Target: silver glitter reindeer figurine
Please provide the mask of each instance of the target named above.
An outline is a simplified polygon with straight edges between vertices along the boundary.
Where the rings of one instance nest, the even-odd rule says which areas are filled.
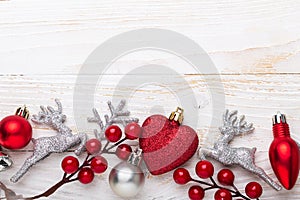
[[[229,145],[230,141],[236,136],[253,132],[254,128],[252,123],[248,124],[244,120],[245,116],[237,117],[237,111],[229,112],[227,109],[223,117],[223,126],[219,128],[222,135],[214,144],[214,148],[200,148],[198,153],[199,159],[204,160],[206,156],[214,159],[220,162],[225,165],[237,165],[257,175],[272,187],[276,190],[281,190],[281,186],[275,182],[265,173],[263,169],[255,165],[255,156],[256,148],[252,148],[252,149],[244,147],[234,148]]]
[[[57,104],[59,110],[55,110],[53,107],[49,106],[46,109],[44,106],[40,106],[41,110],[38,115],[33,115],[32,121],[39,124],[44,124],[50,127],[58,132],[57,135],[48,137],[43,137],[36,139],[32,139],[34,146],[34,150],[32,156],[27,159],[24,163],[20,170],[10,179],[13,182],[17,182],[29,169],[31,167],[35,164],[48,156],[52,153],[60,153],[64,152],[73,147],[79,144],[78,148],[75,150],[75,154],[78,155],[85,150],[85,144],[87,139],[87,135],[83,133],[73,134],[71,129],[64,124],[66,119],[66,115],[62,114],[62,106],[59,100],[56,99],[55,101]]]

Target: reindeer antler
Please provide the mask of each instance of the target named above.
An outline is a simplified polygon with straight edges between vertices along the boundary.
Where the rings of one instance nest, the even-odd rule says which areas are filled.
[[[57,103],[58,110],[56,110],[52,107],[51,106],[47,106],[47,108],[43,107],[45,106],[40,106],[41,111],[37,114],[39,115],[33,115],[32,121],[36,123],[40,123],[39,124],[46,122],[44,121],[48,119],[48,118],[52,116],[56,113],[61,114],[62,112],[62,106],[61,102],[57,99],[55,99],[56,105]]]
[[[224,124],[225,127],[229,127],[233,130],[235,135],[244,134],[251,132],[254,130],[253,124],[252,123],[248,124],[246,123],[248,122],[244,121],[245,117],[244,115],[241,115],[238,119],[237,115],[238,111],[233,111],[229,112],[229,110],[226,110],[223,116],[223,120]]]
[[[94,117],[90,117],[88,118],[88,122],[95,123],[99,124],[100,129],[100,133],[96,128],[94,131],[96,138],[100,140],[104,138],[104,132],[107,128],[109,126],[113,124],[121,124],[125,127],[128,123],[133,122],[138,122],[138,119],[129,117],[130,116],[130,112],[126,110],[124,110],[125,108],[126,102],[125,100],[121,100],[119,104],[118,104],[116,108],[113,106],[111,101],[107,102],[111,115],[104,115],[105,121],[105,126],[98,112],[94,107],[93,111]]]

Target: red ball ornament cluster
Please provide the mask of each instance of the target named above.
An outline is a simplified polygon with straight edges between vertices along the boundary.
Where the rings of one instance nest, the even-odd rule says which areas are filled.
[[[119,159],[123,160],[127,160],[132,152],[132,149],[130,145],[126,144],[120,144],[126,140],[134,140],[139,138],[142,132],[142,129],[139,124],[135,122],[131,122],[125,126],[125,136],[122,140],[122,130],[116,125],[112,125],[107,128],[105,132],[105,136],[108,141],[111,142],[115,143],[113,147],[117,146],[116,152],[115,153]],[[104,152],[108,151],[105,148]],[[112,148],[108,148],[109,151]]]
[[[68,177],[70,178],[76,174],[77,172],[77,179],[83,184],[88,184],[92,182],[94,178],[94,173],[100,174],[106,171],[108,165],[107,161],[104,157],[100,156],[96,156],[91,158],[90,160],[86,159],[84,163],[80,166],[79,167],[79,162],[77,158],[72,156],[66,156],[62,161],[61,166],[63,170],[66,174],[72,174]],[[98,154],[101,150],[101,143],[99,140],[95,139],[91,139],[86,142],[86,148],[89,155]]]
[[[94,173],[100,174],[105,172],[108,167],[108,163],[106,159],[99,154],[106,153],[111,153],[110,150],[115,147],[118,147],[114,153],[122,160],[127,160],[132,151],[132,147],[127,144],[120,144],[127,139],[133,140],[138,138],[141,133],[142,129],[137,123],[133,122],[128,124],[125,128],[125,137],[121,141],[122,135],[122,131],[119,126],[115,125],[109,126],[105,131],[105,135],[108,141],[107,145],[106,145],[102,151],[101,150],[102,146],[101,142],[97,139],[91,139],[87,141],[85,146],[88,153],[88,155],[84,163],[79,167],[79,162],[76,157],[70,156],[65,157],[62,161],[61,166],[65,174],[70,174],[70,176],[67,176],[69,182],[72,179],[69,179],[77,173],[77,180],[83,184],[88,184],[92,182],[94,178]],[[116,143],[108,148],[108,144],[111,142]],[[94,155],[95,156],[89,159],[90,155]]]
[[[138,139],[143,130],[137,123],[133,122],[128,124],[125,128],[125,137],[121,139],[123,134],[121,129],[118,126],[114,125],[109,126],[105,131],[105,135],[107,142],[103,148],[101,142],[97,139],[91,139],[86,142],[85,146],[87,151],[87,155],[84,162],[80,166],[78,159],[73,156],[68,156],[63,159],[61,163],[61,166],[64,172],[65,172],[63,178],[56,184],[50,188],[45,192],[39,195],[35,196],[29,199],[36,199],[42,197],[47,197],[53,194],[57,189],[63,185],[74,181],[78,181],[83,184],[87,184],[91,183],[94,179],[95,174],[101,174],[105,172],[108,167],[108,163],[106,159],[101,154],[114,154],[122,160],[127,160],[132,152],[132,148],[127,144],[121,144],[126,140],[131,140]],[[115,143],[110,146],[109,143]],[[111,150],[115,148],[117,149],[115,151]]]
[[[195,182],[201,185],[194,185],[189,188],[188,193],[189,199],[194,200],[200,200],[204,199],[206,191],[216,189],[214,196],[214,200],[232,200],[233,197],[239,197],[246,200],[254,199],[258,199],[262,194],[263,190],[260,184],[256,182],[251,182],[247,184],[245,188],[245,192],[247,196],[243,195],[236,187],[234,184],[235,177],[233,172],[229,169],[222,169],[218,172],[217,177],[219,184],[217,184],[213,177],[214,173],[214,167],[212,163],[208,161],[204,160],[200,161],[196,164],[195,171],[198,177],[202,179],[210,179],[210,182],[206,182],[202,180],[197,180],[192,178],[188,170],[184,168],[179,168],[174,171],[173,176],[174,181],[178,184],[183,185],[189,182]],[[230,186],[234,189],[229,189],[222,186]],[[205,188],[201,186],[207,186]]]

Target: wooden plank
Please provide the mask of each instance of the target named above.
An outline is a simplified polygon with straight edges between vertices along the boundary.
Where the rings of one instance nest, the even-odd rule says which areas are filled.
[[[220,73],[227,74],[252,73],[299,73],[299,41],[300,27],[298,21],[300,14],[299,10],[300,2],[296,0],[281,0],[275,2],[271,0],[256,1],[229,0],[221,1],[176,1],[170,0],[162,2],[156,1],[151,2],[143,0],[139,1],[134,0],[101,2],[94,0],[84,1],[80,0],[74,1],[64,1],[54,0],[47,3],[35,0],[27,1],[0,1],[0,41],[1,47],[0,59],[1,73],[6,74],[76,74],[90,53],[97,47],[112,37],[130,30],[145,28],[160,28],[175,31],[196,42],[208,53]],[[112,74],[125,74],[130,67],[145,64],[153,64],[166,65],[182,74],[199,74],[190,65],[187,69],[177,62],[179,58],[171,54],[163,54],[160,50],[152,53],[140,50],[127,56],[120,58],[115,66],[110,69]],[[138,42],[138,38],[134,38],[130,43]],[[193,56],[202,56],[197,53]]]
[[[300,122],[298,97],[300,92],[299,75],[295,74],[261,74],[257,75],[221,75],[224,91],[226,108],[239,110],[241,114],[245,114],[247,121],[254,123],[256,130],[253,134],[236,138],[233,143],[234,146],[258,147],[257,164],[265,169],[270,176],[274,178],[268,159],[268,148],[273,138],[271,128],[271,117],[278,109],[287,114],[293,138],[300,140],[298,131]],[[199,135],[201,145],[210,145],[218,135],[217,127],[211,127],[211,120],[220,120],[221,116],[212,116],[213,100],[207,85],[217,81],[217,77],[213,75],[206,76],[196,75],[175,76],[161,75],[158,79],[169,80],[168,85],[163,85],[150,83],[142,85],[138,88],[134,87],[132,82],[123,83],[117,90],[130,91],[128,98],[128,109],[131,110],[133,116],[138,117],[143,121],[148,115],[157,112],[167,115],[177,106],[184,103],[180,101],[182,96],[190,100],[194,94],[185,92],[190,87],[195,92],[197,101],[191,110],[186,112],[185,124],[189,124],[197,117],[198,124],[194,127]],[[76,76],[72,75],[32,75],[30,76],[0,76],[0,116],[3,117],[13,113],[14,109],[19,105],[26,104],[32,113],[37,113],[40,105],[54,105],[53,98],[61,98],[64,108],[64,112],[68,117],[67,124],[77,133],[73,112],[73,95]],[[9,183],[8,179],[20,166],[29,153],[10,153],[14,160],[14,166],[9,170],[1,173],[1,180],[19,193],[29,196],[41,192],[56,182],[62,174],[60,167],[60,162],[63,156],[73,154],[69,153],[53,155],[33,167],[27,175],[17,184]],[[94,199],[101,197],[107,199],[120,199],[111,192],[107,180],[108,172],[103,175],[97,177],[93,184],[86,186],[76,183],[65,186],[49,199],[81,199],[85,198]],[[178,186],[174,184],[170,173],[159,177],[148,176],[143,192],[134,199],[187,199],[186,192],[189,186]],[[111,100],[118,83],[124,76],[120,75],[105,75],[98,83],[95,93],[95,104],[102,116],[108,112],[106,101]],[[237,187],[243,189],[246,183],[250,181],[259,181],[264,186],[264,195],[262,199],[270,199],[276,195],[277,199],[296,199],[300,198],[299,182],[292,191],[286,191],[276,192],[256,177],[238,168],[233,168],[237,178]],[[53,131],[45,127],[34,125],[34,137],[53,135]],[[194,175],[193,168],[198,160],[196,156],[185,165]],[[132,79],[136,81],[143,80],[148,80],[146,76],[139,75],[132,75]],[[94,77],[86,76],[85,82],[81,83],[87,88],[93,88],[88,81]],[[115,157],[109,156],[110,168],[119,162]],[[85,131],[93,138],[92,129],[96,127],[90,124]],[[80,119],[85,120],[87,116],[91,116],[92,112],[82,115]],[[206,198],[211,200],[213,193],[209,193]],[[215,162],[217,170],[223,167]],[[222,92],[221,88],[215,88],[217,92]],[[187,81],[187,85],[182,83],[183,79]],[[173,91],[169,91],[171,87],[177,88]],[[26,148],[31,149],[32,144]],[[219,109],[220,113],[224,111]],[[212,128],[211,132],[207,131]]]

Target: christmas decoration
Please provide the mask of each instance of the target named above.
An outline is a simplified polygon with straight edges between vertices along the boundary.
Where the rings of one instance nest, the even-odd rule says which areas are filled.
[[[299,172],[300,164],[299,165],[300,160],[300,156],[299,149],[296,142],[290,137],[289,125],[287,124],[285,115],[278,112],[273,118],[273,129],[274,139],[270,146],[269,151],[269,156],[272,168],[281,184],[288,190],[292,189],[297,181]]]
[[[205,193],[209,190],[217,189],[214,195],[214,200],[232,200],[233,197],[238,197],[245,200],[258,199],[262,194],[262,188],[260,184],[256,182],[251,182],[246,185],[245,190],[247,196],[243,195],[237,188],[234,184],[235,177],[233,173],[230,169],[223,169],[218,172],[217,177],[219,183],[218,185],[213,177],[214,173],[214,167],[211,162],[204,160],[198,162],[195,168],[196,174],[202,179],[209,179],[211,182],[206,182],[202,180],[193,179],[190,175],[189,171],[184,168],[180,168],[176,169],[173,173],[173,179],[177,184],[184,185],[190,182],[195,182],[201,185],[194,185],[189,188],[188,195],[191,200],[201,200],[205,197]],[[229,189],[228,186],[232,187],[234,189]]]
[[[100,133],[96,128],[94,131],[96,138],[100,140],[104,140],[106,139],[104,133],[106,129],[110,126],[114,124],[121,124],[125,127],[129,123],[133,122],[137,123],[139,121],[138,118],[132,118],[128,116],[130,116],[130,112],[126,110],[124,110],[126,104],[126,100],[121,100],[117,107],[116,108],[112,105],[111,101],[108,101],[108,106],[111,113],[111,115],[110,116],[106,115],[104,116],[105,120],[105,126],[98,112],[95,108],[93,109],[94,117],[92,117],[88,118],[88,122],[95,123],[99,124],[100,129]]]
[[[26,199],[38,199],[43,197],[47,197],[53,194],[58,189],[65,184],[70,183],[76,181],[78,181],[83,184],[87,184],[91,183],[94,179],[94,173],[100,173],[98,174],[105,172],[107,168],[107,162],[105,158],[99,155],[97,156],[91,156],[94,154],[101,154],[101,147],[98,142],[93,144],[93,141],[88,140],[86,143],[86,148],[87,150],[92,149],[94,150],[92,152],[87,151],[88,153],[83,163],[80,166],[78,159],[72,156],[68,156],[63,159],[61,165],[62,169],[64,172],[64,174],[61,180],[53,186],[43,193]],[[100,150],[97,153],[95,150],[96,149]],[[91,143],[92,145],[93,148],[91,148]]]
[[[43,137],[36,139],[32,139],[34,146],[34,150],[32,156],[27,159],[24,163],[20,170],[10,179],[13,182],[17,182],[29,169],[31,167],[38,162],[42,160],[48,156],[52,153],[59,153],[64,152],[73,147],[79,144],[78,148],[75,150],[75,154],[79,155],[84,149],[87,136],[84,133],[72,134],[72,130],[64,124],[66,117],[62,112],[62,106],[59,100],[56,99],[55,101],[57,104],[59,110],[55,110],[53,107],[49,106],[46,108],[43,106],[41,106],[41,112],[37,115],[33,115],[32,121],[39,124],[43,124],[47,125],[52,128],[58,132],[56,136],[47,137]]]
[[[124,198],[128,198],[136,196],[138,193],[143,187],[145,180],[144,174],[139,166],[140,165],[142,150],[140,149],[136,149],[130,156],[127,162],[124,161],[115,166],[111,171],[109,175],[109,183],[112,190],[118,195]]]
[[[133,140],[138,137],[141,131],[141,127],[136,123],[139,119],[135,118],[129,118],[129,111],[123,111],[126,102],[123,99],[115,110],[109,101],[108,103],[111,113],[111,117],[105,114],[106,125],[104,125],[96,109],[93,109],[94,114],[94,118],[88,118],[89,122],[97,123],[100,127],[100,132],[96,130],[94,131],[97,138],[86,141],[84,146],[88,153],[83,163],[80,166],[78,159],[72,156],[68,156],[63,159],[61,164],[64,174],[61,180],[42,194],[25,199],[37,199],[43,197],[48,197],[58,190],[63,185],[71,182],[78,181],[83,184],[90,184],[94,179],[94,173],[102,174],[108,169],[108,162],[101,154],[116,154],[120,159],[124,160],[127,154],[132,151],[130,146],[127,144],[121,144],[127,140]],[[66,127],[62,127],[60,123],[52,125],[50,116],[54,115],[54,109],[50,107],[47,108],[41,107],[43,112],[38,115],[40,116],[34,116],[36,122],[38,120],[44,122],[47,113],[52,113],[48,118],[46,124],[57,127],[56,130],[70,130]],[[121,124],[125,126],[125,136],[122,140],[122,132],[120,128],[113,123]],[[65,116],[58,115],[56,122],[64,122]],[[59,113],[61,113],[61,105],[57,100]],[[107,141],[103,148],[101,143],[102,139]],[[134,156],[133,160],[138,160]],[[110,145],[112,141],[115,144]],[[117,149],[114,152],[113,149]]]
[[[26,146],[30,141],[32,137],[32,128],[29,122],[28,121],[29,113],[26,107],[23,108],[25,109],[19,108],[18,109],[15,115],[8,116],[1,120],[0,125],[0,145],[5,148],[10,149],[20,149]]]
[[[170,115],[169,119],[164,116],[160,115],[153,115],[147,118],[144,122],[142,126],[143,130],[142,134],[139,140],[140,144],[140,147],[143,151],[143,157],[148,169],[152,175],[158,175],[163,174],[170,171],[183,164],[191,158],[197,150],[199,141],[196,132],[190,127],[185,125],[181,125],[183,118],[183,109],[177,107],[177,110]]]
[[[45,192],[41,194],[27,199],[37,199],[43,197],[47,197],[51,195],[58,189],[65,184],[77,181],[81,182],[83,184],[87,184],[91,183],[94,179],[94,173],[100,174],[105,172],[108,167],[108,163],[106,159],[101,154],[116,154],[116,151],[111,150],[120,146],[127,139],[125,136],[125,140],[121,139],[112,145],[110,146],[111,142],[108,140],[106,144],[102,150],[102,145],[98,139],[90,139],[86,142],[85,147],[88,153],[83,163],[80,166],[78,159],[72,156],[65,157],[62,161],[61,166],[64,172],[63,178],[57,183]],[[140,157],[141,152],[137,151],[128,159],[133,161],[129,163],[138,164]],[[108,129],[112,128],[116,128],[115,125],[112,125],[106,128]],[[127,191],[129,195],[132,191]],[[77,175],[76,179],[73,177]],[[139,126],[135,125],[135,126],[140,128]]]
[[[0,151],[0,171],[3,171],[10,167],[13,163],[9,156],[6,154]]]
[[[206,157],[210,157],[220,162],[225,165],[237,165],[257,175],[261,178],[272,187],[276,190],[281,190],[281,186],[274,181],[265,173],[263,169],[255,165],[255,156],[256,148],[251,148],[253,149],[242,147],[238,148],[234,148],[229,146],[230,141],[236,136],[253,132],[254,129],[252,124],[247,124],[244,120],[245,116],[241,116],[238,120],[237,116],[237,111],[229,112],[227,109],[223,117],[224,126],[220,128],[222,135],[214,144],[214,148],[201,148],[198,153],[201,160],[205,160]]]

